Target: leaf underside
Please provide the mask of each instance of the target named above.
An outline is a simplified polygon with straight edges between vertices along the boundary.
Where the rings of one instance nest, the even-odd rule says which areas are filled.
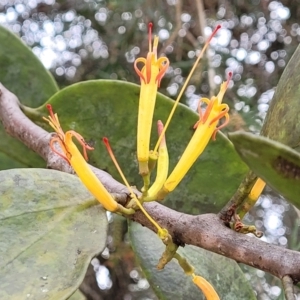
[[[264,137],[256,136],[255,135],[243,132],[237,132],[229,135],[229,136],[241,158],[247,163],[249,167],[271,187],[297,207],[300,208],[300,154],[296,151],[289,147]]]

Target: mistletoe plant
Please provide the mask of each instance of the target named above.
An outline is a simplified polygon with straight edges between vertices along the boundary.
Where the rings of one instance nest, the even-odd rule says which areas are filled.
[[[300,53],[298,49],[280,83],[262,132],[267,138],[244,133],[230,134],[231,143],[220,131],[229,121],[229,106],[221,102],[232,81],[232,75],[230,71],[217,96],[199,99],[198,116],[179,102],[191,77],[210,42],[221,27],[216,27],[202,49],[176,101],[170,100],[156,92],[170,64],[166,57],[157,57],[158,37],[152,42],[152,23],[149,27],[149,51],[146,58],[137,58],[133,66],[141,81],[140,86],[118,81],[95,80],[79,83],[59,91],[51,76],[25,46],[14,36],[5,29],[0,30],[0,57],[1,65],[0,80],[21,99],[22,103],[1,84],[0,117],[7,133],[1,131],[1,170],[0,205],[1,232],[0,299],[65,299],[71,296],[78,287],[91,258],[105,247],[107,231],[106,210],[124,216],[130,220],[129,229],[132,246],[151,285],[161,299],[181,298],[200,299],[203,295],[208,299],[256,299],[237,262],[241,262],[265,270],[282,279],[286,291],[300,280],[300,253],[272,245],[272,256],[268,244],[258,239],[262,234],[252,225],[245,225],[241,220],[256,202],[267,183],[299,208],[299,192],[300,164],[297,140],[288,138],[290,129],[295,123],[295,112],[300,110],[293,93],[288,94],[293,108],[285,106],[276,122],[272,116],[277,114],[276,105],[282,108],[285,91],[284,85],[291,72],[296,72],[293,65]],[[20,167],[43,167],[43,162],[32,153],[27,153],[26,145],[46,161],[49,168],[61,171],[41,169],[20,169]],[[96,167],[108,170],[115,178],[123,178],[124,186]],[[155,236],[132,221],[139,222],[158,234]],[[47,122],[56,133],[48,133],[43,129]],[[106,158],[100,139],[104,142],[111,159]],[[290,90],[299,89],[295,81],[298,75],[293,78]],[[251,172],[234,151],[233,144],[241,158],[251,167]],[[91,150],[90,159],[95,168],[88,164],[87,150]],[[218,215],[202,213],[220,211]],[[78,150],[77,145],[82,145],[83,154]],[[159,204],[163,199],[168,208]],[[139,192],[132,184],[142,187]],[[125,171],[124,176],[117,158]],[[152,144],[154,136],[158,142]],[[182,205],[182,213],[177,211]],[[217,254],[234,259],[230,260]]]

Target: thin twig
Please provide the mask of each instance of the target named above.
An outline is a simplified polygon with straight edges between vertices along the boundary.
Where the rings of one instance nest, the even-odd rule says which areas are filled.
[[[236,211],[250,193],[251,189],[254,184],[257,177],[252,171],[249,171],[244,179],[241,183],[237,190],[230,200],[220,212],[219,215],[220,219],[223,220],[224,223],[228,225]]]

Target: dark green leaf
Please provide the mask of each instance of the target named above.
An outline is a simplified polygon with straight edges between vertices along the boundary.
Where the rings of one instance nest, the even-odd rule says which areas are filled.
[[[183,271],[174,259],[166,265],[165,269],[161,271],[156,270],[156,266],[160,257],[164,250],[164,244],[153,232],[137,223],[130,223],[130,236],[133,248],[145,274],[155,292],[160,299],[168,300],[181,299],[203,299],[201,291],[194,285],[190,276],[185,275]],[[247,300],[256,299],[252,290],[243,273],[237,263],[232,260],[196,247],[187,245],[177,251],[188,260],[195,268],[195,273],[203,277],[211,283],[219,295],[221,300]]]
[[[47,71],[39,60],[32,52],[15,34],[0,26],[0,82],[18,97],[21,103],[29,106],[36,107],[43,103],[58,90],[57,86],[51,74]],[[4,169],[25,166],[35,166],[33,167],[45,166],[42,159],[17,140],[9,137],[2,127],[0,127],[0,153],[3,153],[9,158],[0,160],[0,169]]]
[[[0,171],[0,179],[1,183],[0,190],[0,218],[1,222],[0,231],[0,299],[31,299],[35,300],[50,299],[66,299],[77,289],[84,277],[88,265],[92,257],[102,251],[106,244],[107,224],[106,213],[85,188],[77,177],[64,173],[52,170],[36,169],[17,169],[6,171]]]
[[[264,137],[256,136],[252,134],[243,132],[229,134],[231,140],[240,156],[257,175],[263,179],[266,183],[292,203],[300,209],[300,154],[296,151],[289,147]]]
[[[4,169],[19,168],[23,168],[27,166],[23,164],[16,159],[11,158],[9,155],[9,153],[0,152],[0,169]],[[2,129],[1,127],[0,131]],[[0,134],[1,136],[1,132]],[[8,150],[9,152],[9,149]]]
[[[127,178],[131,184],[141,188],[142,184],[138,171],[136,159],[136,135],[139,92],[140,87],[126,82],[98,80],[84,82],[72,85],[55,94],[49,101],[58,115],[64,130],[72,129],[77,131],[89,142],[96,147],[90,156],[90,162],[98,167],[106,170],[114,176],[118,178],[117,172],[102,143],[102,137],[105,136],[109,138],[118,160]],[[216,141],[211,141],[203,154],[176,190],[169,197],[165,203],[178,210],[196,214],[200,212],[216,212],[225,204],[235,191],[247,170],[246,166],[241,162],[228,139],[219,133]],[[179,105],[166,135],[170,159],[170,169],[172,169],[188,143],[193,133],[193,127],[199,116],[184,105]],[[157,138],[156,121],[160,119],[165,123],[174,101],[160,94],[158,95],[153,125],[152,148],[156,142]],[[44,105],[39,110],[42,115],[49,115]]]

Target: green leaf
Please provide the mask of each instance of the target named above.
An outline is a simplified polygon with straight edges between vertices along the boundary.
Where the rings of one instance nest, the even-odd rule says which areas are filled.
[[[26,46],[16,35],[5,28],[0,26],[0,66],[1,64],[0,73],[1,83],[18,97],[24,105],[35,107],[41,105],[59,89],[54,79],[48,70],[46,70],[42,63],[34,54],[31,49]]]
[[[58,90],[58,88],[51,74],[47,71],[39,60],[32,52],[15,34],[0,26],[0,82],[18,97],[21,103],[29,106],[36,107],[42,104]],[[14,167],[29,166],[33,166],[37,167],[46,165],[40,157],[17,140],[12,138],[4,131],[3,127],[0,127],[0,154],[3,153],[9,158],[0,160],[0,169],[5,169]]]
[[[0,299],[56,299],[67,299],[78,287],[82,281],[91,258],[103,250],[106,244],[107,226],[106,213],[75,176],[53,170],[35,169],[15,169],[7,171],[0,171],[0,196],[1,200],[0,207],[0,218],[1,222],[0,231]]]
[[[252,134],[243,132],[229,134],[230,139],[233,143],[237,151],[241,157],[256,174],[264,180],[267,184],[300,209],[300,154],[291,148],[280,143],[264,137],[256,136]]]
[[[147,278],[159,299],[167,300],[180,299],[204,299],[200,290],[194,285],[190,276],[185,275],[181,268],[174,259],[161,271],[156,270],[156,266],[165,246],[159,238],[153,232],[139,224],[131,222],[129,231],[132,245],[144,272]],[[179,248],[178,252],[188,260],[195,268],[195,274],[203,277],[211,283],[222,300],[247,300],[256,299],[254,294],[242,271],[236,262],[232,260],[197,247],[187,245],[183,248]]]
[[[86,300],[86,298],[84,294],[79,290],[76,290],[74,294],[70,297],[69,296],[68,300]]]
[[[0,152],[0,169],[4,169],[19,168],[23,168],[27,166],[23,164],[17,160],[12,159],[9,155],[9,153]],[[1,127],[0,130],[1,131]],[[1,141],[0,143],[1,145]],[[0,134],[1,136],[1,133]]]
[[[136,137],[138,102],[140,87],[126,82],[116,81],[95,80],[78,83],[61,90],[47,102],[52,104],[54,111],[57,112],[64,130],[72,129],[78,132],[90,143],[95,146],[95,150],[90,154],[90,162],[94,165],[107,171],[117,178],[121,180],[102,143],[102,137],[108,137],[117,158],[130,184],[142,188],[142,182],[138,172],[136,157]],[[238,157],[228,139],[223,134],[218,134],[216,141],[211,141],[203,154],[187,175],[180,185],[164,203],[178,210],[195,214],[202,212],[216,212],[225,204],[235,191],[247,170],[246,166]],[[174,167],[189,141],[193,133],[193,127],[199,116],[184,105],[179,105],[166,135],[170,159],[170,171]],[[156,144],[157,138],[156,121],[160,119],[165,122],[173,105],[174,101],[158,93],[153,125],[152,148]],[[45,105],[38,110],[42,116],[48,115]]]
[[[261,131],[261,135],[268,137],[273,140],[280,142],[294,148],[295,150],[300,151],[300,117],[299,113],[300,109],[300,84],[299,86],[300,78],[300,44],[296,50],[285,69],[276,88],[276,90],[268,111],[263,127]]]

